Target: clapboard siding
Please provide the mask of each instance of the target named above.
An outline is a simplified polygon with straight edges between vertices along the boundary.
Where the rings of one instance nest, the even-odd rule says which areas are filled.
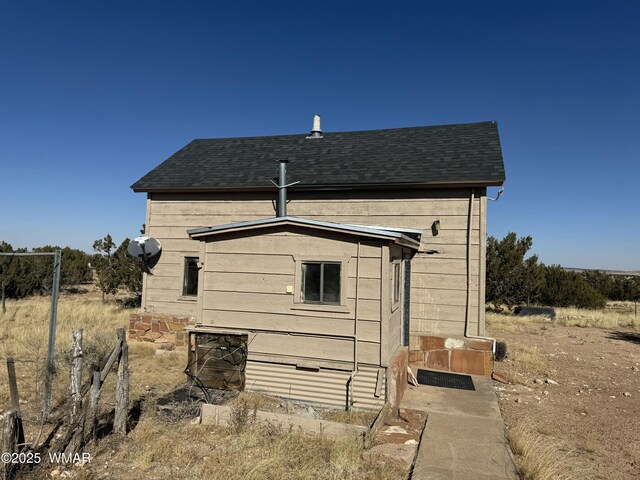
[[[414,304],[412,313],[416,318],[433,319],[435,318],[444,320],[455,321],[459,321],[464,318],[466,306],[435,305],[431,304],[417,303]]]
[[[256,235],[255,236],[237,237],[224,243],[224,251],[220,249],[221,241],[207,242],[206,250],[209,254],[217,252],[228,254],[236,254],[240,255],[249,254],[271,255],[286,252],[295,252],[296,255],[307,256],[347,255],[356,256],[356,246],[354,242],[336,240],[332,242],[331,250],[327,250],[327,239],[313,236],[284,236]],[[361,248],[361,257],[370,258],[379,258],[379,247],[373,247],[363,244]]]
[[[354,343],[353,339],[335,338],[324,336],[296,335],[267,332],[250,333],[249,340],[249,353],[279,356],[295,357],[305,360],[344,362],[353,362],[354,356]],[[379,365],[379,343],[358,341],[358,360],[362,363],[372,365]]]
[[[402,249],[394,245],[389,247],[389,261],[387,265],[386,279],[389,302],[389,307],[387,312],[388,318],[386,325],[387,334],[386,339],[385,357],[388,362],[402,342],[401,334],[402,324],[403,302],[403,285],[404,279],[403,264],[402,260],[404,255]],[[393,303],[394,288],[394,260],[400,259],[400,265],[401,270],[400,279],[400,301],[396,304]]]
[[[272,314],[260,312],[237,312],[222,310],[208,309],[203,312],[203,323],[220,328],[228,328],[238,330],[287,332],[306,334],[330,334],[348,336],[354,334],[354,321],[352,317],[341,317],[331,318],[308,315],[301,313],[279,314]],[[369,321],[360,319],[358,323],[358,336],[362,341],[380,343],[380,321]]]
[[[465,274],[443,274],[417,273],[414,275],[412,271],[412,286],[416,288],[431,289],[460,290],[466,291],[467,287],[467,279]],[[471,277],[471,290],[477,290],[478,286],[478,277]],[[421,299],[415,299],[416,303]]]
[[[291,274],[216,272],[210,275],[205,275],[204,291],[235,292],[242,293],[273,294],[287,295],[287,286],[297,287],[292,264]],[[380,279],[361,278],[359,295],[361,299],[378,301],[380,297]],[[351,278],[346,289],[348,298],[354,299],[356,294],[355,279]]]
[[[191,228],[195,225],[200,226],[210,226],[219,224],[232,223],[231,218],[235,221],[250,221],[259,218],[272,218],[276,213],[259,211],[254,213],[244,215],[219,213],[196,213],[156,215],[154,227],[178,227],[184,230]],[[419,223],[432,225],[438,219],[441,223],[441,230],[467,230],[467,215],[447,215],[443,221],[442,216],[436,215],[426,216],[416,215],[415,211],[410,215],[398,213],[393,216],[399,222],[410,225]],[[334,214],[325,213],[321,215],[315,214],[303,215],[307,218],[344,223],[360,223],[365,219],[369,224],[378,220],[388,224],[389,215],[345,215],[340,213]],[[475,217],[471,227],[476,231],[479,227],[479,217]]]
[[[420,256],[420,261],[414,261],[412,264],[412,273],[437,274],[461,274],[462,271],[466,275],[466,259],[460,259],[440,258],[433,255]],[[479,271],[479,267],[477,262],[472,262],[471,267],[471,272],[473,276],[477,276]]]
[[[421,249],[425,248],[434,251],[433,253],[419,253],[414,259],[411,264],[415,264],[420,269],[420,264],[424,258],[435,259],[467,259],[467,245],[446,245],[432,244],[423,242]],[[473,263],[477,263],[479,259],[479,244],[472,244],[470,250],[470,257]],[[465,273],[466,275],[466,267],[463,267]]]
[[[289,254],[259,255],[260,254],[228,255],[226,253],[214,252],[207,253],[208,260],[205,266],[206,272],[257,273],[267,272],[281,274],[290,274],[294,265],[293,255]],[[380,275],[380,258],[360,258],[360,278],[375,279],[379,279]],[[348,267],[348,276],[355,279],[357,262],[349,262]]]
[[[160,291],[159,296],[157,290],[151,289],[147,289],[147,302],[146,311],[153,313],[167,313],[179,315],[189,315],[197,318],[197,302],[179,301],[176,296],[170,297],[164,295],[165,291]]]
[[[325,216],[339,217],[347,220],[353,217],[397,217],[423,215],[441,218],[448,215],[456,216],[465,216],[468,212],[468,202],[449,199],[426,199],[422,201],[405,202],[399,201],[348,201],[348,209],[343,208],[346,202],[330,202],[324,201],[302,202],[292,199],[287,207],[287,215],[304,217]],[[229,217],[244,216],[258,217],[263,216],[270,217],[275,216],[275,212],[270,202],[261,201],[251,202],[214,202],[210,204],[202,201],[186,201],[182,203],[169,203],[155,200],[152,212],[158,215],[181,215],[185,214],[194,215],[216,215]],[[323,210],[319,212],[316,207],[321,202],[323,206]]]
[[[429,333],[441,333],[447,335],[460,335],[459,330],[461,324],[464,324],[464,321],[448,320],[443,320],[439,318],[428,317],[426,318],[412,318],[412,327],[415,322],[416,331],[419,331]],[[473,331],[474,326],[477,325],[477,321],[475,319],[469,323],[469,330]]]
[[[412,286],[411,293],[411,297],[417,299],[411,305],[420,303],[425,304],[431,304],[447,306],[448,305],[455,306],[466,305],[467,297],[466,290],[453,290],[441,289],[417,288]],[[478,297],[474,295],[471,299],[471,305],[477,308],[478,302]]]
[[[298,357],[317,362],[353,362],[356,306],[356,275],[358,263],[358,237],[307,230],[307,235],[292,227],[286,227],[276,232],[265,230],[261,236],[253,232],[240,232],[209,237],[205,243],[203,290],[201,322],[219,327],[252,331],[249,348],[250,353],[266,356]],[[380,284],[381,246],[364,243],[360,244],[360,276],[365,269],[373,278],[360,278],[358,296],[358,362],[379,366],[381,334]],[[299,265],[295,260],[312,259],[340,260],[345,268],[342,303],[340,307],[296,303],[297,295],[286,292],[289,286],[296,292],[300,290]]]
[[[290,314],[298,305],[294,303],[294,295],[280,294],[262,294],[237,292],[215,291],[205,291],[205,296],[203,304],[205,310],[213,309],[240,312],[252,312],[257,311],[262,313],[283,314]],[[366,300],[361,298],[358,303],[359,317],[366,320],[380,321],[380,308],[378,300]],[[349,312],[322,312],[321,315],[334,318],[354,316],[355,299],[348,299],[344,302]],[[319,312],[323,307],[317,306]]]
[[[404,228],[418,228],[423,230],[422,245],[466,245],[467,235],[467,229],[450,229],[442,225],[435,236],[431,229],[431,224],[426,225],[422,221],[425,217],[415,216],[410,217],[396,216],[383,216],[376,218],[372,216],[352,217],[319,216],[307,215],[303,218],[333,222],[362,225],[381,226]],[[179,226],[162,226],[155,224],[149,230],[150,234],[157,238],[166,239],[181,239],[188,238],[187,230],[198,227],[219,225],[244,221],[270,218],[270,216],[259,216],[253,215],[246,218],[234,218],[208,217],[195,225]],[[479,243],[478,228],[472,229],[472,246]],[[255,233],[260,234],[258,229]],[[466,216],[465,221],[466,228]]]
[[[424,201],[426,195],[431,199],[451,200],[457,200],[462,196],[461,192],[468,194],[469,190],[461,188],[407,189],[385,190],[382,195],[379,189],[346,191],[326,190],[299,190],[294,187],[288,190],[288,199],[302,202],[314,202],[320,200],[327,203],[339,203],[342,199],[347,198],[355,202],[386,202],[390,201],[399,202]],[[275,198],[274,193],[278,193],[274,187],[269,190],[260,192],[256,191],[234,192],[230,191],[208,192],[168,193],[155,193],[151,194],[155,200],[182,202],[187,201],[232,201],[236,202],[251,201],[262,201],[273,202]],[[267,178],[264,185],[270,185]]]
[[[421,250],[430,250],[433,254],[419,253],[412,259],[412,317],[411,332],[445,333],[463,335],[464,312],[451,313],[448,309],[430,310],[426,318],[422,305],[462,306],[466,305],[467,237],[470,190],[464,189],[341,191],[303,192],[293,189],[289,193],[288,215],[334,222],[421,229],[423,233]],[[145,280],[144,305],[162,309],[173,302],[176,308],[166,313],[183,313],[184,305],[176,302],[182,280],[183,256],[188,255],[198,256],[198,242],[189,239],[186,231],[192,228],[274,217],[275,188],[274,192],[236,193],[150,194],[148,205],[148,234],[159,239],[163,246],[162,256],[152,275]],[[224,254],[207,251],[212,260],[204,266],[208,272],[290,274],[289,266],[293,260],[280,245],[280,235],[268,234],[268,240],[259,243],[248,237]],[[470,322],[481,322],[476,327],[479,332],[484,331],[484,289],[479,280],[485,274],[480,262],[484,260],[486,221],[486,202],[484,189],[476,189],[471,226],[470,268],[472,293]],[[361,259],[360,278],[376,279],[380,276],[380,258]],[[321,240],[309,242],[302,247],[306,256],[324,254]],[[163,290],[173,288],[172,299],[158,291],[151,293],[154,289]],[[435,236],[431,226],[436,220],[440,220],[440,230]],[[355,278],[355,263],[348,264],[350,278]],[[361,250],[362,257],[368,257],[371,251],[366,245]],[[249,287],[241,287],[239,293],[251,291]],[[259,261],[265,264],[264,272],[258,265]],[[450,318],[459,314],[460,318],[454,321]],[[221,291],[234,292],[231,287]],[[222,280],[208,280],[219,284]]]

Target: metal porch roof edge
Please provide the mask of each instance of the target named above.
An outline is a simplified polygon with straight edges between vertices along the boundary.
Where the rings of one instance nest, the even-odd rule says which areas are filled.
[[[371,227],[358,225],[344,224],[308,219],[299,217],[285,216],[226,224],[208,227],[201,227],[187,230],[187,234],[193,239],[196,239],[217,234],[283,225],[296,225],[351,234],[361,235],[390,240],[407,247],[415,249],[419,248],[420,242],[402,233],[402,231],[417,234],[422,232],[417,230],[409,232],[412,229],[398,229],[398,231],[393,230],[392,227]]]

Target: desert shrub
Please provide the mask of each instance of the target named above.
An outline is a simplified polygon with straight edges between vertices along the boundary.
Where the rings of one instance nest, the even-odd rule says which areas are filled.
[[[604,309],[607,299],[612,300],[632,301],[640,299],[640,277],[612,275],[597,271],[586,271],[582,273],[568,271],[557,265],[548,266],[539,262],[536,254],[526,257],[533,243],[531,236],[519,237],[511,231],[501,241],[491,236],[487,240],[487,252],[486,301],[499,310],[503,305],[510,309],[519,304],[537,304],[555,307],[571,307],[593,309]]]
[[[556,445],[550,442],[548,438],[538,432],[535,427],[536,423],[530,418],[525,418],[514,428],[510,431],[508,437],[512,450],[516,457],[516,464],[521,478],[525,480],[572,480],[583,477],[575,474],[571,471],[573,466],[569,460],[569,454],[564,452]]]
[[[16,299],[34,295],[43,295],[51,293],[53,274],[53,256],[40,257],[0,257],[0,282],[4,283],[5,297]],[[91,282],[92,274],[89,265],[90,256],[80,250],[67,247],[61,249],[62,257],[60,282],[62,287]],[[12,252],[23,253],[28,251],[24,248],[14,248],[4,241],[0,241],[0,252],[8,253]],[[61,247],[46,246],[32,249],[36,252],[53,252]]]
[[[240,397],[230,406],[230,416],[228,420],[229,427],[235,432],[239,433],[245,430],[249,425],[254,423],[257,415],[257,407],[254,403],[253,408],[247,399]]]
[[[541,300],[544,305],[560,307],[572,307],[592,309],[600,309],[605,307],[606,303],[606,298],[589,284],[580,273],[567,271],[559,266],[550,266],[545,268],[544,275],[544,287],[542,291]]]
[[[176,423],[188,419],[192,419],[196,417],[200,414],[201,402],[188,400],[184,401],[176,401],[160,405],[156,400],[157,414],[158,418],[166,423]]]
[[[497,361],[501,361],[505,359],[507,356],[507,346],[506,342],[502,341],[497,341],[496,344],[495,358]]]
[[[486,301],[498,305],[505,305],[511,307],[519,303],[529,303],[537,300],[542,284],[543,277],[542,266],[538,264],[538,259],[536,255],[525,257],[533,244],[531,236],[518,238],[515,233],[509,232],[502,240],[498,240],[491,236],[487,240],[487,246],[486,261],[487,265],[486,288]]]
[[[640,300],[640,276],[635,276],[613,275],[597,270],[590,270],[583,273],[584,278],[590,286],[596,290],[606,298],[613,301],[635,301]]]

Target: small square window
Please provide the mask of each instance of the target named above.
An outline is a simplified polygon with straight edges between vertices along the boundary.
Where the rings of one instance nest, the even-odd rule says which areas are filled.
[[[199,257],[185,257],[184,262],[184,277],[182,295],[185,296],[197,296],[198,290]]]
[[[302,262],[302,292],[301,299],[304,303],[327,304],[340,304],[341,298],[341,263],[317,262]]]

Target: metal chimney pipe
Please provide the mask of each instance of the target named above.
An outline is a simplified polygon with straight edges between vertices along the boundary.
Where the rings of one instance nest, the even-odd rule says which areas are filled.
[[[289,162],[286,160],[279,160],[279,183],[278,187],[279,191],[278,202],[278,217],[283,217],[287,216],[287,211],[286,206],[287,202],[286,175],[286,164]]]

